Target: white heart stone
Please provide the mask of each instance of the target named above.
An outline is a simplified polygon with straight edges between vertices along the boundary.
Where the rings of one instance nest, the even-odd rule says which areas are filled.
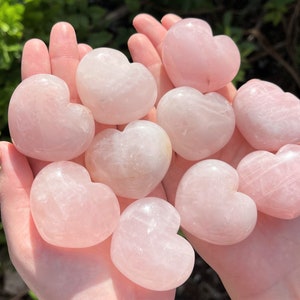
[[[122,132],[116,129],[106,129],[97,134],[88,150],[87,149],[85,158],[86,166],[90,173],[93,180],[99,182],[103,182],[112,188],[117,195],[129,198],[140,198],[147,195],[158,185],[165,175],[169,167],[172,154],[171,144],[168,136],[162,128],[153,122],[143,120],[139,120],[129,123]]]

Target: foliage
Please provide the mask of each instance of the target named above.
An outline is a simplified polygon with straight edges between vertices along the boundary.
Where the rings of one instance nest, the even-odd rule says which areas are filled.
[[[28,294],[30,298],[30,299],[34,300],[38,300],[37,296],[30,290],[28,293]]]
[[[24,5],[12,1],[0,0],[0,131],[6,126],[7,120],[7,97],[12,93],[13,89],[16,84],[18,76],[15,66],[15,62],[19,61],[22,47],[21,40],[23,33],[24,26],[22,23],[23,16],[25,8]]]
[[[284,16],[287,12],[290,4],[291,4],[295,1],[293,0],[272,0],[274,1],[269,1],[265,3],[264,7],[265,11],[264,19],[266,22],[270,22],[275,26],[276,26],[283,20]]]
[[[4,70],[8,70],[12,63],[14,58],[18,56],[21,49],[20,41],[22,36],[23,28],[22,20],[24,11],[24,6],[20,4],[10,4],[6,1],[1,0],[0,5],[0,55],[1,59],[0,64],[0,69]]]

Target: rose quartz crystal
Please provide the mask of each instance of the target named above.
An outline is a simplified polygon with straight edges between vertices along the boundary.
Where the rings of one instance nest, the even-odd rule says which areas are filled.
[[[102,182],[110,186],[117,195],[129,198],[140,198],[147,195],[158,185],[165,175],[169,167],[172,154],[171,144],[168,136],[162,128],[153,122],[142,120],[130,122],[122,132],[116,129],[105,129],[96,136],[86,153],[86,166],[93,180],[98,182]]]
[[[248,195],[255,201],[258,208],[261,212],[283,219],[291,219],[300,216],[300,171],[299,167],[300,163],[300,145],[293,145],[289,144],[284,146],[275,154],[265,151],[256,151],[249,154],[241,160],[237,168],[240,179],[239,190]]]
[[[186,281],[192,271],[194,264],[194,252],[192,247],[187,240],[177,234],[180,224],[180,218],[178,213],[174,207],[166,201],[158,198],[148,197],[136,201],[129,205],[122,214],[117,229],[114,231],[111,244],[111,257],[113,262],[120,272],[137,284],[148,289],[160,291],[169,290],[177,287]]]
[[[81,61],[78,66],[77,73],[77,87],[81,100],[92,112],[96,121],[106,124],[125,124],[143,117],[149,112],[155,103],[157,94],[157,88],[155,79],[147,68],[143,65],[139,63],[130,63],[124,54],[117,50],[106,48],[98,48],[88,53]]]
[[[180,87],[169,91],[162,97],[157,107],[157,121],[160,126],[165,129],[171,140],[173,150],[186,159],[191,160],[198,160],[206,158],[219,150],[228,142],[232,135],[235,127],[235,117],[232,107],[224,97],[217,93],[212,92],[205,95],[193,88],[189,87]]]
[[[118,201],[115,195],[110,188],[103,184],[99,183],[92,183],[86,169],[80,165],[69,161],[52,162],[41,170],[35,178],[33,182],[30,194],[30,200],[32,216],[38,230],[43,239],[49,243],[57,246],[77,248],[92,246],[103,241],[110,236],[116,227],[119,220],[120,210]]]
[[[256,79],[252,79],[239,88],[233,103],[234,110],[236,115],[236,123],[240,131],[250,144],[256,149],[261,150],[276,151],[281,147],[287,144],[295,144],[300,142],[300,102],[297,97],[290,93],[286,93],[278,86],[273,83]]]
[[[198,238],[215,244],[226,245],[237,243],[246,238],[252,231],[255,226],[257,217],[257,211],[255,203],[250,197],[243,193],[237,192],[239,181],[238,175],[235,169],[223,161],[208,159],[197,163],[190,168],[184,175],[180,182],[178,187],[175,201],[175,205],[181,217],[181,224],[184,229]]]
[[[65,82],[59,78],[48,74],[38,74],[30,77],[21,82],[12,95],[9,106],[8,115],[8,120],[11,137],[15,146],[19,151],[27,156],[46,161],[67,160],[72,159],[81,154],[86,150],[93,138],[95,129],[94,121],[91,113],[89,109],[80,104],[70,103],[70,97],[68,88]]]
[[[168,31],[162,43],[162,61],[171,80],[176,87],[183,86],[189,86],[197,89],[204,93],[218,90],[224,86],[232,80],[238,72],[240,64],[240,56],[239,49],[230,37],[223,35],[213,36],[210,26],[203,20],[191,18],[186,18],[174,24]]]

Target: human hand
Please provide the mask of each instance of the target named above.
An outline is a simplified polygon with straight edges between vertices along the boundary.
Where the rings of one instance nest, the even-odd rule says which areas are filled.
[[[80,249],[62,248],[52,246],[44,241],[38,233],[31,216],[29,204],[29,193],[35,174],[48,163],[25,157],[19,153],[11,143],[0,142],[1,162],[1,213],[11,260],[19,273],[28,285],[36,294],[40,300],[63,299],[159,299],[174,299],[175,291],[159,292],[147,290],[135,284],[123,276],[114,266],[110,258],[110,239],[92,247]],[[75,84],[75,71],[80,60],[91,48],[87,45],[77,43],[73,28],[68,23],[58,23],[53,27],[50,38],[49,51],[42,41],[34,39],[27,42],[24,48],[22,60],[22,79],[40,73],[47,73],[56,75],[66,81],[70,90],[71,102],[79,102]],[[131,201],[123,199],[123,207]],[[104,127],[99,124],[96,130],[99,131]]]
[[[300,294],[298,280],[300,273],[299,263],[300,259],[300,237],[298,230],[300,223],[300,218],[289,220],[282,220],[259,213],[256,227],[249,237],[240,243],[225,246],[215,245],[199,239],[185,231],[185,235],[200,255],[215,269],[232,299],[298,299]],[[157,78],[162,94],[169,90],[172,86],[163,67],[161,59],[161,43],[169,27],[181,19],[177,16],[169,14],[164,17],[160,23],[149,15],[141,14],[134,19],[134,25],[138,33],[129,39],[129,46],[133,59],[146,65]],[[253,150],[237,130],[236,130],[229,143],[220,151],[211,157],[220,159],[236,167],[239,161],[247,154]],[[175,154],[170,169],[163,182],[169,202],[174,203],[178,183],[188,168],[195,163],[186,160]],[[220,91],[232,103],[235,91],[232,85],[228,85]]]

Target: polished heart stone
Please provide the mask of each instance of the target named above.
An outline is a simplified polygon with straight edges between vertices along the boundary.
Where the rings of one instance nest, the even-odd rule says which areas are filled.
[[[242,134],[255,149],[276,152],[281,147],[287,144],[295,144],[300,142],[300,102],[298,98],[292,94],[284,92],[280,87],[270,82],[256,79],[252,79],[240,87],[233,102],[237,126]]]
[[[52,162],[41,170],[34,179],[31,189],[30,196],[30,203],[32,216],[38,231],[44,240],[53,245],[64,247],[79,248],[92,246],[101,242],[110,236],[117,225],[119,220],[120,212],[119,204],[117,198],[111,189],[104,184],[91,182],[89,174],[83,166],[69,161]]]
[[[147,197],[142,199],[137,200],[127,207],[121,215],[119,224],[112,237],[111,248],[111,257],[114,264],[120,272],[132,281],[141,286],[148,289],[161,291],[173,289],[184,283],[191,274],[194,264],[194,252],[192,247],[187,240],[177,234],[180,224],[180,218],[178,213],[174,207],[166,201],[158,198],[151,197]]]
[[[180,182],[176,193],[175,206],[180,214],[182,227],[196,237],[214,244],[227,245],[237,243],[249,236],[255,226],[257,218],[257,211],[255,203],[250,197],[243,193],[237,192],[239,181],[238,175],[235,169],[223,161],[208,159],[194,165],[185,173]]]
[[[117,195],[124,197],[137,199],[147,195],[158,185],[165,175],[169,167],[172,154],[172,150],[170,140],[165,131],[159,126],[153,122],[142,120],[138,120],[128,124],[123,131],[110,128],[102,131],[96,135],[91,145],[86,152],[85,159],[86,166],[93,180],[98,182],[102,182],[110,186]]]
[[[124,54],[117,50],[109,48],[98,48],[88,53],[79,63],[76,76],[78,92],[82,102],[86,106],[91,110],[96,121],[101,123],[114,125],[121,124],[125,124],[143,117],[149,112],[155,103],[157,95],[157,86],[154,78],[148,69],[143,65],[139,63],[130,63]]]
[[[220,35],[214,36],[210,27],[205,21],[193,18],[186,18],[174,24],[168,31],[162,43],[162,60],[168,75],[175,87],[184,86],[189,86],[197,89],[204,93],[215,91],[223,87],[233,79],[239,70],[240,62],[240,54],[238,48],[231,38],[225,35]]]
[[[255,202],[260,212],[284,219],[292,219],[300,216],[300,146],[289,144],[284,146],[275,154],[262,150],[253,152],[244,157],[237,166],[237,170],[240,178],[239,191],[248,194]]]
[[[217,93],[212,92],[204,95],[199,91],[190,87],[180,87],[169,91],[162,97],[157,107],[157,123],[166,131],[170,138],[172,144],[173,150],[186,159],[191,160],[198,160],[206,158],[219,150],[229,141],[234,131],[235,125],[235,118],[232,106],[229,103],[224,97]]]
[[[95,130],[95,125],[92,114],[89,109],[80,104],[70,103],[70,97],[68,88],[65,82],[58,77],[48,74],[38,74],[30,77],[21,82],[15,90],[10,100],[8,112],[8,121],[11,138],[15,146],[19,151],[27,156],[46,161],[53,161],[73,159],[81,154],[86,150],[93,138]]]

